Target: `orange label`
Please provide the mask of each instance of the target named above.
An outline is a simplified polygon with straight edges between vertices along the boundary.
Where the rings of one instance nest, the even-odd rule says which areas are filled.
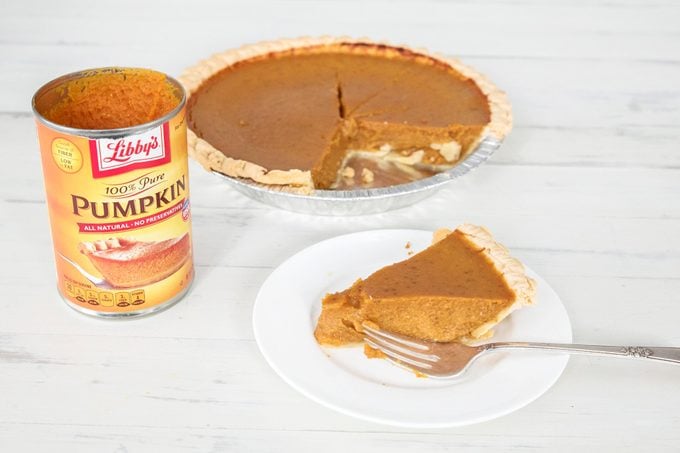
[[[170,120],[137,133],[121,137],[95,139],[67,134],[51,128],[37,120],[37,126],[54,247],[59,291],[64,297],[79,308],[106,314],[145,312],[174,299],[186,290],[193,277],[189,191],[185,113],[183,109]]]

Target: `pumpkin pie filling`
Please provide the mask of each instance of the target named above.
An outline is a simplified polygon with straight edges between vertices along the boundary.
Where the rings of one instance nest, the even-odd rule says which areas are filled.
[[[462,225],[454,231],[440,230],[435,234],[435,243],[428,248],[404,261],[384,267],[364,279],[359,279],[347,290],[325,296],[322,302],[322,312],[316,325],[315,336],[319,344],[331,346],[351,345],[362,342],[362,325],[368,321],[382,329],[426,340],[441,342],[461,341],[465,342],[490,336],[492,328],[517,308],[533,303],[534,282],[526,276],[523,266],[484,229],[473,225]]]
[[[295,43],[273,52],[250,50],[214,57],[210,64],[190,70],[182,78],[189,91],[188,122],[194,137],[189,136],[193,155],[207,168],[233,176],[249,178],[264,184],[325,189],[351,186],[343,175],[347,162],[360,152],[366,160],[388,161],[426,171],[422,173],[405,171],[399,179],[413,179],[449,168],[473,149],[485,133],[502,137],[510,127],[509,107],[500,93],[464,74],[443,60],[406,49],[376,44],[336,40],[317,42],[313,40],[308,46]],[[381,181],[363,179],[363,185],[377,186]]]
[[[44,113],[44,117],[52,122],[65,126],[82,129],[111,129],[135,126],[157,119],[171,112],[179,103],[176,90],[164,74],[144,69],[126,69],[113,68],[103,71],[94,71],[79,78],[67,82],[61,90],[61,99]]]

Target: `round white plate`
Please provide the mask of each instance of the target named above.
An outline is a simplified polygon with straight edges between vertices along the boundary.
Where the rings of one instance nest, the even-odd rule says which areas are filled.
[[[428,428],[466,425],[492,419],[512,412],[528,404],[549,389],[562,373],[568,360],[567,354],[529,351],[495,352],[480,358],[463,377],[455,380],[438,380],[420,377],[385,360],[365,358],[361,347],[339,348],[322,348],[316,342],[313,335],[323,295],[345,289],[359,277],[365,277],[381,267],[408,258],[408,251],[418,252],[430,245],[432,232],[417,230],[375,230],[340,236],[310,246],[288,259],[273,272],[262,286],[254,306],[253,325],[256,340],[264,357],[276,372],[291,386],[309,398],[327,407],[352,416],[375,422],[399,426]],[[569,318],[558,296],[543,279],[528,269],[528,274],[538,282],[537,304],[517,311],[497,326],[493,340],[572,342]]]

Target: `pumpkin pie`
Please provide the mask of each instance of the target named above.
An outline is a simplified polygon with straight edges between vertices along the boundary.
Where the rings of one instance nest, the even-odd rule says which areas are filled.
[[[341,292],[326,295],[322,302],[322,311],[315,330],[315,338],[321,345],[336,346],[350,345],[362,342],[362,324],[369,322],[384,330],[436,342],[467,342],[492,336],[492,328],[516,309],[533,303],[535,288],[534,281],[526,275],[523,265],[509,254],[508,249],[497,243],[487,229],[465,223],[453,231],[443,229],[435,232],[433,245],[404,261],[384,267],[364,279],[359,279],[349,288]],[[366,352],[369,358],[377,354],[367,347]]]
[[[144,286],[162,280],[179,270],[189,257],[191,253],[190,239],[188,233],[180,237],[159,241],[142,241],[126,238],[116,238],[80,243],[80,251],[87,256],[93,265],[101,274],[104,279],[113,287],[126,288]]]
[[[511,111],[506,95],[479,73],[455,60],[421,51],[362,40],[326,37],[285,40],[256,44],[218,54],[187,70],[180,78],[188,93],[187,115],[190,154],[208,170],[286,190],[309,192],[315,189],[346,188],[354,183],[366,187],[385,185],[365,161],[389,164],[402,173],[397,181],[435,173],[452,167],[469,153],[487,136],[501,141],[511,128]]]

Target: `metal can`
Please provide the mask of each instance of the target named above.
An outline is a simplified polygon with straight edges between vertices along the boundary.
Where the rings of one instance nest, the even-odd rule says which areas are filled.
[[[178,301],[188,290],[194,274],[192,248],[185,110],[186,96],[180,83],[162,73],[146,69],[113,67],[87,70],[66,75],[47,83],[36,92],[32,101],[37,127],[56,265],[58,291],[69,306],[85,314],[110,318],[138,316],[161,310]],[[158,90],[149,87],[149,79],[158,84]]]

